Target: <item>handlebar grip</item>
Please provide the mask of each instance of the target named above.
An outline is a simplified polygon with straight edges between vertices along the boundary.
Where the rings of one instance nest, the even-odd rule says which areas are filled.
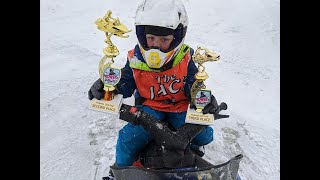
[[[226,103],[224,102],[222,102],[219,106],[220,110],[226,110],[228,107]]]

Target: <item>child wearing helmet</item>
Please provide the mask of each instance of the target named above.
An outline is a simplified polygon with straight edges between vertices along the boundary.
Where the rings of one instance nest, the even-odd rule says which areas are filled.
[[[127,61],[126,65],[122,69],[122,78],[116,86],[116,93],[122,94],[124,98],[131,97],[134,93],[135,100],[135,104],[151,115],[162,121],[165,120],[169,122],[172,127],[176,129],[182,126],[185,122],[186,112],[191,100],[190,90],[192,85],[195,80],[194,76],[198,71],[192,59],[193,49],[184,43],[188,25],[188,17],[183,4],[178,0],[144,0],[139,6],[136,12],[135,24],[138,43],[134,48],[128,52]],[[150,134],[141,126],[128,123],[119,132],[116,147],[116,160],[115,165],[120,166],[131,166],[137,159],[138,154],[148,143],[151,139]],[[213,141],[213,131],[212,127],[208,126],[191,141],[193,147],[199,147],[207,144]],[[94,98],[101,99],[103,96],[103,83],[99,78],[89,90],[89,100]],[[214,110],[210,110],[209,113],[218,113]],[[219,107],[213,106],[209,106],[216,109]]]

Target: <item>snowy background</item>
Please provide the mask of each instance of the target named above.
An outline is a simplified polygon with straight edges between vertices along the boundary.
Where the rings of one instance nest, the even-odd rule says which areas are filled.
[[[280,179],[280,42],[280,0],[183,0],[189,15],[189,26],[185,42],[195,49],[198,44],[215,51],[222,56],[219,62],[205,63],[210,77],[206,82],[207,87],[211,88],[219,103],[223,101],[227,103],[229,108],[223,114],[229,114],[230,118],[216,121],[214,126],[215,134],[214,142],[205,147],[206,151],[204,158],[214,164],[218,164],[226,161],[240,153],[245,155],[240,164],[239,173],[243,180],[249,179],[258,180],[275,180]],[[98,77],[98,63],[103,55],[102,49],[106,46],[104,42],[105,34],[96,28],[94,21],[98,18],[102,18],[108,9],[113,10],[113,17],[119,17],[121,22],[133,30],[127,39],[112,37],[112,41],[120,49],[120,54],[117,58],[115,64],[121,67],[125,64],[127,51],[133,48],[137,41],[134,29],[134,16],[139,0],[40,0],[41,26],[40,43],[40,96],[40,180],[92,180],[99,179],[108,174],[109,168],[114,162],[115,147],[118,130],[126,123],[110,115],[88,109],[89,103],[87,92],[91,85]],[[132,104],[134,99],[130,98],[124,101],[128,104]]]

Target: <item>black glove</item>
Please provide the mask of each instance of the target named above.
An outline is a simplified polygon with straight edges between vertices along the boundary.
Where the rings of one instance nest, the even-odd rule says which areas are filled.
[[[210,103],[206,105],[202,111],[204,115],[205,114],[209,113],[212,114],[217,114],[222,110],[224,109],[222,109],[220,108],[217,102],[215,97],[212,95],[211,94],[211,99]],[[225,102],[223,106],[226,108],[224,110],[227,109],[227,106]]]
[[[230,115],[222,115],[218,113],[222,110],[226,110],[228,107],[226,103],[224,102],[222,102],[219,106],[218,104],[215,97],[212,95],[211,94],[211,99],[210,103],[205,106],[202,112],[204,113],[202,114],[208,114],[206,113],[214,114],[215,119],[226,118],[230,117],[228,116]]]
[[[97,80],[96,80],[89,90],[88,92],[88,96],[89,100],[93,100],[91,99],[95,98],[99,100],[103,98],[105,93],[104,89],[103,91],[104,85],[100,78]]]

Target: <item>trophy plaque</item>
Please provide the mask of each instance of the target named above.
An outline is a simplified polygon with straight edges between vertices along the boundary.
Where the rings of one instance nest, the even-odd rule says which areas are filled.
[[[220,58],[220,56],[216,54],[216,53],[205,48],[200,47],[198,46],[193,56],[192,57],[193,61],[198,64],[198,71],[195,76],[195,80],[196,79],[191,88],[191,98],[192,102],[196,108],[196,110],[192,108],[191,109],[189,104],[189,106],[186,117],[186,123],[209,125],[213,124],[214,120],[214,115],[212,114],[203,114],[202,111],[205,106],[211,101],[211,91],[210,89],[206,89],[204,82],[209,76],[208,75],[205,71],[205,67],[202,65],[206,62],[214,61],[218,61]]]
[[[103,49],[104,57],[100,60],[99,65],[99,73],[101,81],[104,83],[104,89],[105,93],[103,99],[99,100],[95,98],[91,100],[90,107],[91,109],[105,112],[114,114],[118,114],[120,108],[123,100],[121,94],[114,95],[115,85],[120,81],[121,75],[121,68],[117,67],[113,65],[115,57],[119,55],[119,51],[117,47],[113,44],[110,38],[113,34],[118,37],[125,38],[130,37],[124,34],[131,31],[124,25],[120,22],[119,18],[112,18],[112,11],[109,9],[103,18],[98,18],[95,22],[98,29],[104,32],[106,36],[105,43],[107,43],[107,47]]]

